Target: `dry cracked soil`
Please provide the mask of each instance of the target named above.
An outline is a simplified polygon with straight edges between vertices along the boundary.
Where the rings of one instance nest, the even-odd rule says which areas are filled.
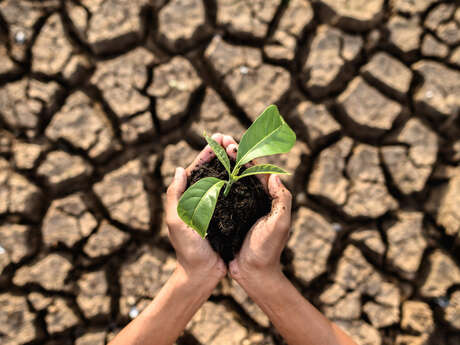
[[[299,138],[290,154],[269,159],[294,173],[284,180],[294,194],[292,233],[282,259],[285,273],[309,300],[352,335],[359,345],[459,345],[460,341],[460,11],[459,1],[417,0],[251,0],[0,0],[0,343],[4,345],[104,345],[148,304],[174,269],[175,260],[163,218],[162,200],[175,166],[186,166],[203,145],[202,131],[228,133],[239,139],[252,120],[268,105],[275,102]],[[268,319],[237,284],[225,278],[190,323],[177,345],[284,344]]]

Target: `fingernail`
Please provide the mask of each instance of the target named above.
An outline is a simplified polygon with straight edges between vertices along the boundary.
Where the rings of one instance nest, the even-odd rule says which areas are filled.
[[[214,133],[211,137],[212,139],[217,140],[218,138],[221,134],[219,133]]]
[[[235,144],[231,144],[229,145],[228,146],[228,150],[235,152],[237,151],[235,151],[236,149],[236,145]]]

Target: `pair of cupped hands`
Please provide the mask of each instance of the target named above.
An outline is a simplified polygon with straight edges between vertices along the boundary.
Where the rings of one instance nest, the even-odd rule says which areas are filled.
[[[288,239],[291,219],[291,194],[284,186],[277,175],[256,175],[272,199],[272,208],[269,214],[261,218],[252,226],[243,243],[241,250],[229,264],[228,268],[221,258],[212,248],[207,240],[203,239],[180,219],[177,213],[177,205],[187,186],[187,179],[194,169],[215,157],[214,153],[208,144],[187,168],[176,168],[175,176],[168,189],[165,206],[166,222],[169,229],[169,237],[176,254],[178,267],[188,276],[197,279],[220,281],[228,273],[232,278],[240,283],[248,279],[260,281],[266,275],[279,274],[281,270],[280,257]],[[236,159],[237,145],[236,141],[230,136],[219,134],[215,134],[211,137],[218,142],[226,151],[230,158]]]

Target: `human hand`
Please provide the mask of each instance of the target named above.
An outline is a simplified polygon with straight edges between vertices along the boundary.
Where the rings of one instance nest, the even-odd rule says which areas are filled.
[[[241,284],[249,278],[257,280],[268,275],[277,275],[281,273],[281,268],[280,259],[281,253],[286,244],[288,239],[291,220],[291,209],[292,197],[290,193],[282,183],[278,175],[256,175],[272,198],[272,208],[269,214],[259,219],[253,226],[248,233],[243,243],[241,250],[229,264],[230,276]],[[235,160],[237,151],[237,144],[234,142],[227,146],[227,154]]]
[[[187,179],[195,168],[212,159],[215,155],[208,144],[198,155],[189,167],[185,169],[181,168],[176,168],[175,176],[167,191],[165,207],[166,221],[169,231],[169,237],[172,245],[175,249],[179,268],[183,270],[187,276],[205,279],[215,278],[216,283],[226,275],[227,269],[225,264],[218,254],[214,251],[207,240],[202,238],[191,228],[186,225],[180,218],[177,213],[177,206],[180,198],[184,192],[187,186]],[[215,134],[211,137],[226,149],[234,141],[231,137],[220,134]]]

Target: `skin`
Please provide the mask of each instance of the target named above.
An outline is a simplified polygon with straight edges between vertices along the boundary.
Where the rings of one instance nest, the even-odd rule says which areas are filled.
[[[280,257],[288,239],[291,220],[291,195],[276,175],[258,175],[266,191],[272,196],[272,210],[268,215],[258,220],[249,232],[240,251],[229,265],[228,273],[265,312],[273,324],[289,345],[357,345],[341,329],[327,319],[299,293],[282,272]],[[186,187],[187,178],[196,167],[212,159],[215,153],[207,145],[187,169],[177,168],[174,179],[167,191],[165,210],[170,240],[176,252],[177,264],[175,271],[149,306],[111,341],[109,345],[169,345],[175,342],[195,313],[208,298],[217,284],[227,273],[227,267],[221,258],[212,249],[208,241],[203,239],[177,216],[177,204]],[[216,133],[212,138],[225,148],[229,157],[236,158],[237,145],[233,138]]]

